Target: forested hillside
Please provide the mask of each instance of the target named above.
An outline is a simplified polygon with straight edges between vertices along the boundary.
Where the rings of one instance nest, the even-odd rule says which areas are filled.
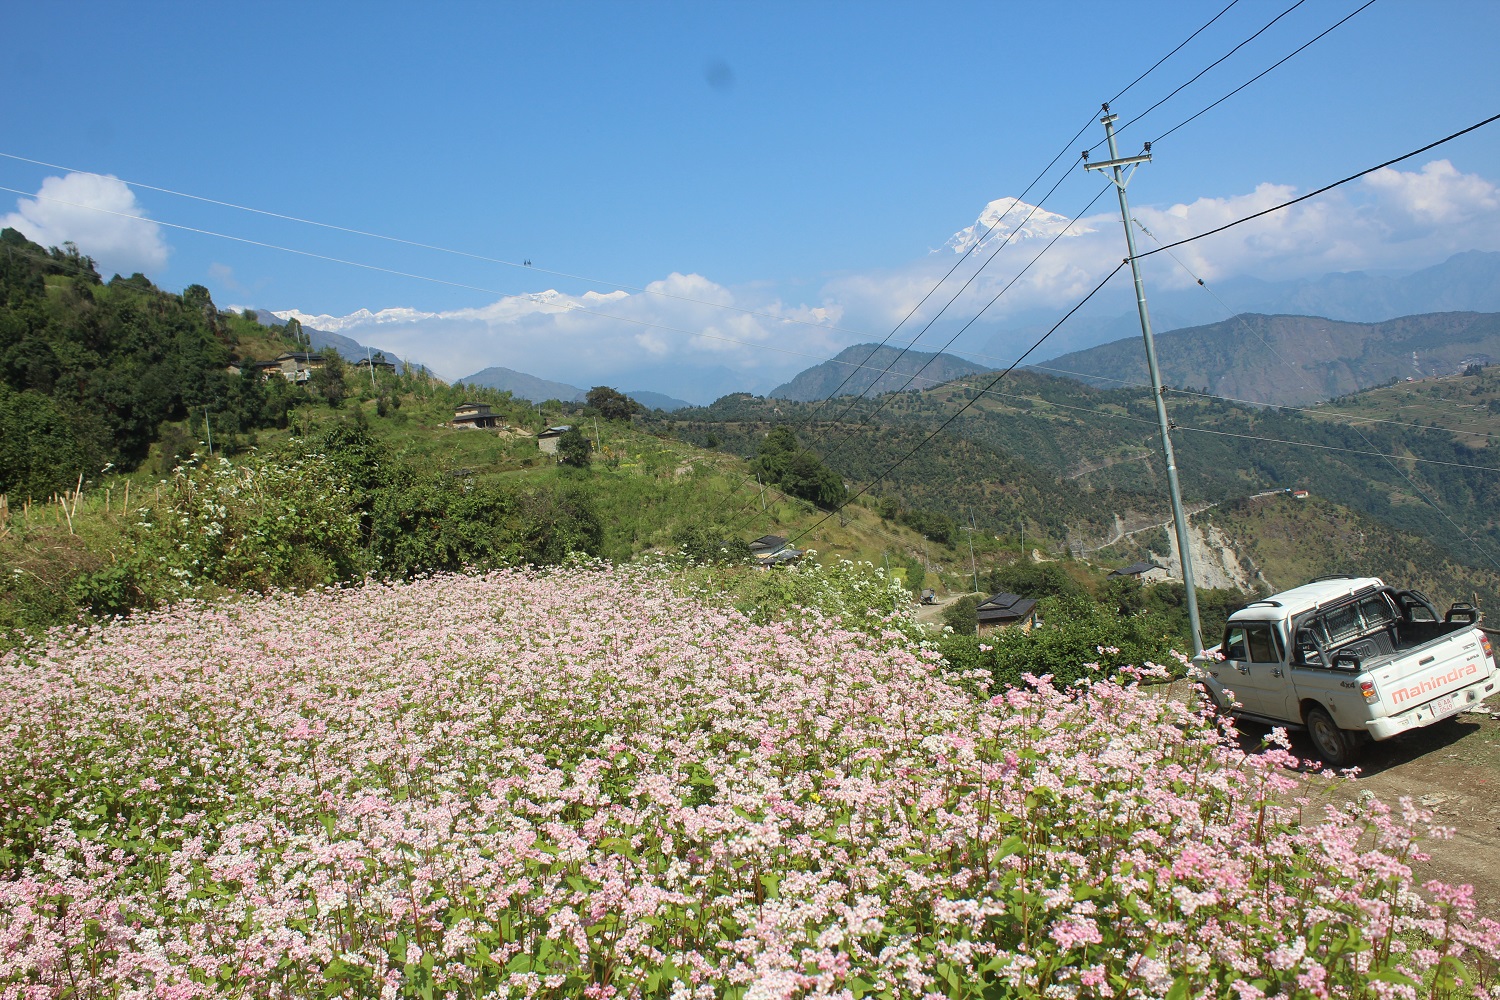
[[[987,375],[924,391],[810,404],[737,395],[654,420],[697,444],[753,454],[770,427],[790,423],[810,447],[856,491],[884,475],[870,490],[888,505],[928,509],[955,524],[973,520],[982,531],[1014,537],[1022,528],[1059,554],[1098,551],[1121,531],[1167,520],[1166,487],[1150,398],[1139,389],[1103,390],[1053,376],[1018,372],[986,393]],[[1338,412],[1247,406],[1185,393],[1169,396],[1182,490],[1189,506],[1228,505],[1267,491],[1299,488],[1338,505],[1349,523],[1368,518],[1367,538],[1383,540],[1330,557],[1317,570],[1399,573],[1414,560],[1439,567],[1445,590],[1490,592],[1500,557],[1500,476],[1485,444],[1500,425],[1484,401],[1496,376],[1483,371],[1443,381],[1464,399],[1463,434],[1418,418],[1406,420],[1400,407],[1358,409],[1357,397],[1341,400]],[[944,432],[926,442],[929,433],[967,405]],[[1273,576],[1298,583],[1290,566]],[[1298,561],[1303,568],[1315,561],[1313,552]]]
[[[72,248],[46,250],[10,228],[0,232],[0,426],[0,493],[43,498],[109,466],[129,470],[143,462],[166,421],[189,421],[201,429],[205,418],[222,443],[229,445],[258,428],[283,424],[294,393],[287,382],[263,382],[255,372],[233,373],[228,368],[250,342],[268,346],[285,335],[245,317],[217,310],[204,287],[193,285],[179,295],[163,292],[140,274],[103,281],[90,260]]]

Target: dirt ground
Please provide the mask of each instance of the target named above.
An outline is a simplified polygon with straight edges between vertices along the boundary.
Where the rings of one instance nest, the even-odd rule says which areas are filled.
[[[1420,847],[1432,860],[1414,865],[1418,883],[1431,879],[1474,886],[1479,914],[1500,920],[1500,793],[1500,724],[1487,710],[1482,714],[1462,714],[1455,719],[1366,746],[1359,775],[1352,781],[1309,776],[1310,781],[1331,785],[1330,793],[1339,798],[1352,798],[1367,790],[1394,808],[1402,796],[1410,796],[1416,804],[1433,812],[1435,824],[1454,829],[1453,837],[1445,840],[1424,838]],[[1304,757],[1314,756],[1305,733],[1292,733],[1293,751]],[[1243,724],[1247,735],[1263,736],[1265,730]],[[1500,705],[1488,706],[1500,714]]]

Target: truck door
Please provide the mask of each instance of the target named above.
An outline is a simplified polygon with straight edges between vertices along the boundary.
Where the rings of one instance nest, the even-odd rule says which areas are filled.
[[[1335,640],[1359,632],[1344,620],[1355,613],[1352,605],[1322,618],[1313,620],[1295,631],[1290,662],[1290,677],[1295,694],[1292,708],[1304,700],[1315,702],[1324,707],[1339,728],[1349,730],[1363,729],[1364,703],[1357,684],[1359,668],[1342,654],[1334,655]]]
[[[1272,623],[1267,622],[1230,623],[1221,649],[1226,661],[1218,677],[1222,685],[1233,691],[1242,712],[1278,720],[1287,720],[1286,707],[1290,686],[1284,674],[1280,645]]]

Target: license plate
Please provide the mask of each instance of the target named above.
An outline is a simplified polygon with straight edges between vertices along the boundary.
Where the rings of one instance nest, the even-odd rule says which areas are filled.
[[[1455,698],[1450,695],[1435,700],[1432,704],[1432,709],[1434,718],[1441,717],[1452,713],[1456,706]]]

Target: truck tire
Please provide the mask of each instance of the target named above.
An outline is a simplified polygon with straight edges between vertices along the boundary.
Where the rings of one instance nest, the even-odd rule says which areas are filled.
[[[1320,705],[1311,705],[1305,711],[1305,721],[1310,739],[1317,754],[1326,764],[1340,768],[1351,766],[1360,755],[1363,746],[1357,734],[1344,731],[1338,727],[1328,712]]]

